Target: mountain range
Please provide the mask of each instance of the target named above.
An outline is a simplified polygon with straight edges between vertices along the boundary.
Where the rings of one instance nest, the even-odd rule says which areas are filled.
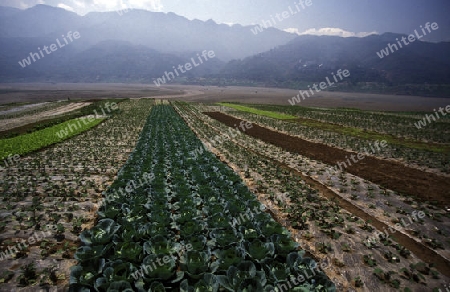
[[[217,24],[213,21],[189,20],[176,14],[134,10],[115,12],[96,12],[81,16],[63,9],[40,5],[24,10],[0,6],[0,82],[136,82],[153,84],[158,78],[170,76],[180,66],[195,60],[205,51],[213,51],[215,56],[197,67],[180,74],[180,81],[230,83],[241,81],[283,87],[295,87],[303,84],[320,81],[339,69],[348,69],[351,73],[346,84],[376,83],[388,86],[403,84],[450,84],[450,42],[432,43],[418,41],[396,50],[388,50],[388,45],[398,44],[403,35],[388,33],[360,38],[346,37],[298,35],[267,27],[256,35],[249,26]],[[380,56],[383,49],[388,53]],[[79,38],[73,38],[77,31]]]

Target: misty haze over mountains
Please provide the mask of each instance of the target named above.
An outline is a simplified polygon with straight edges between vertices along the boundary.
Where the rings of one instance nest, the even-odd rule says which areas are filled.
[[[215,58],[179,76],[196,83],[208,80],[210,84],[240,80],[273,86],[293,87],[304,82],[318,82],[337,69],[348,69],[352,73],[348,83],[373,82],[391,85],[406,84],[450,84],[450,42],[435,43],[417,42],[382,58],[376,54],[390,43],[396,43],[396,38],[401,39],[401,35],[393,34],[373,35],[363,38],[344,38],[328,36],[300,36],[271,28],[255,35],[249,26],[217,24],[213,21],[190,20],[172,13],[162,13],[139,10],[132,10],[120,14],[116,12],[92,13],[83,16],[61,9],[43,5],[39,5],[26,10],[21,10],[0,6],[0,82],[135,82],[152,84],[158,78],[206,50],[215,52]],[[29,59],[30,63],[23,66],[18,64],[44,47],[63,41],[68,32],[79,32],[80,38],[65,43],[50,54],[35,60]]]

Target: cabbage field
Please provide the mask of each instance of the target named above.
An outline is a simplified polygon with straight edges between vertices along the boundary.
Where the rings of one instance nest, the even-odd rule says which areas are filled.
[[[258,198],[291,233],[301,247],[320,259],[330,258],[332,264],[325,271],[336,285],[338,291],[355,288],[359,291],[429,291],[438,291],[450,272],[448,259],[450,247],[448,240],[449,225],[446,205],[424,200],[425,194],[432,194],[431,186],[421,197],[403,194],[351,173],[337,169],[331,165],[263,141],[272,134],[264,131],[257,135],[262,129],[256,129],[259,125],[271,130],[274,124],[285,125],[293,129],[297,126],[299,135],[308,137],[309,132],[300,130],[306,128],[288,120],[280,120],[264,118],[265,112],[245,113],[221,106],[175,102],[174,107],[205,145],[244,178]],[[211,138],[229,131],[241,122],[233,117],[244,117],[253,123],[253,128],[240,135],[236,134],[221,143]],[[218,111],[225,113],[229,122],[219,121],[207,116]],[[319,144],[304,150],[331,155],[331,150],[315,149],[322,146]],[[395,177],[401,182],[393,187],[405,185],[401,176],[412,170],[407,168],[404,173],[398,172]],[[445,200],[446,189],[441,181],[438,190]],[[419,212],[423,212],[421,217],[413,217]],[[262,106],[250,105],[256,108],[266,108]],[[428,173],[417,173],[423,177]],[[378,235],[383,231],[388,234]],[[359,143],[365,143],[361,138]]]
[[[368,112],[350,109],[329,109],[235,103],[200,103],[148,98],[116,100],[119,108],[85,124],[93,112],[100,112],[111,99],[5,106],[0,111],[5,128],[0,137],[0,207],[0,291],[91,291],[104,292],[127,291],[239,292],[330,291],[440,291],[450,279],[450,227],[449,170],[448,117],[429,125],[427,130],[410,130],[422,113]],[[359,154],[379,140],[387,140],[387,146],[344,168],[335,167],[352,154]]]
[[[0,169],[0,291],[54,291],[67,289],[70,277],[70,267],[76,264],[74,254],[79,246],[79,235],[82,230],[93,226],[102,192],[114,181],[118,171],[134,148],[143,126],[154,102],[153,100],[130,100],[119,103],[120,111],[90,130],[51,146],[22,156]],[[56,231],[48,227],[57,226]]]
[[[114,197],[100,208],[98,222],[94,227],[81,233],[82,246],[75,254],[78,264],[71,271],[71,288],[75,291],[273,291],[276,286],[286,286],[291,279],[303,277],[304,281],[289,291],[335,291],[334,285],[323,272],[314,270],[318,265],[297,248],[297,243],[292,240],[288,231],[264,212],[264,208],[236,174],[208,151],[194,161],[190,153],[202,144],[170,105],[160,105],[153,108],[134,151],[119,173],[118,178],[104,195]],[[130,182],[143,182],[133,188]],[[117,195],[117,189],[126,190]],[[150,179],[142,181],[142,176]]]

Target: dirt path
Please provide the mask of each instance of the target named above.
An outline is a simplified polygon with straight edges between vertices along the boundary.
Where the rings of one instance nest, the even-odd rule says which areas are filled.
[[[204,92],[199,90],[180,90],[181,94],[165,95],[148,96],[137,98],[138,99],[144,98],[157,99],[164,99],[162,100],[173,99],[185,98],[189,97],[200,96],[204,94]]]
[[[440,203],[440,207],[444,207],[450,205],[450,182],[447,178],[408,167],[396,162],[369,157],[366,157],[357,163],[354,163],[345,169],[348,172],[395,191],[414,196],[424,201],[436,201]],[[309,142],[300,138],[273,131],[255,124],[252,128],[245,131],[246,134],[266,142],[280,147],[288,151],[297,153],[313,159],[318,160],[330,165],[335,165],[339,162],[344,162],[353,153],[318,143]],[[231,127],[241,122],[241,120],[218,112],[208,112],[207,115]]]
[[[60,115],[82,108],[91,104],[91,102],[84,102],[80,103],[71,103],[67,105],[59,107],[55,109],[45,111],[35,115],[27,115],[22,117],[10,119],[6,119],[2,120],[0,127],[0,131],[4,131],[24,126],[25,125],[35,123],[41,120],[53,117]]]

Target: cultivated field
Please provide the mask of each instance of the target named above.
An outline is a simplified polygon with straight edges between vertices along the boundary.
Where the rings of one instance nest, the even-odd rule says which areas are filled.
[[[295,95],[295,91],[261,88],[227,88],[168,86],[162,89],[124,85],[49,85],[25,85],[20,91],[12,85],[0,94],[0,119],[8,122],[1,133],[0,144],[32,134],[35,140],[54,138],[53,144],[31,152],[5,148],[0,170],[0,291],[70,291],[129,291],[436,291],[445,290],[450,279],[450,139],[450,116],[442,116],[419,127],[414,126],[435,108],[446,107],[447,99],[426,99],[419,97],[395,97],[326,92],[302,104],[290,106],[287,100]],[[104,112],[98,125],[76,129],[71,137],[55,138],[56,132],[93,111]],[[117,111],[104,111],[119,96]],[[81,90],[75,102],[76,91],[63,98],[62,90]],[[15,98],[20,98],[20,104],[10,103]]]
[[[96,219],[96,212],[102,193],[114,180],[118,171],[127,159],[134,147],[153,102],[149,100],[122,101],[119,106],[120,112],[93,129],[71,139],[30,155],[24,156],[8,165],[3,164],[0,171],[1,191],[0,216],[0,232],[2,256],[0,268],[0,291],[38,291],[40,287],[57,287],[61,289],[68,286],[70,273],[69,268],[76,263],[73,256],[79,245],[78,235],[85,228],[91,227]],[[56,225],[56,231],[50,228]],[[39,238],[32,236],[36,233]],[[24,242],[27,246],[19,243]]]

